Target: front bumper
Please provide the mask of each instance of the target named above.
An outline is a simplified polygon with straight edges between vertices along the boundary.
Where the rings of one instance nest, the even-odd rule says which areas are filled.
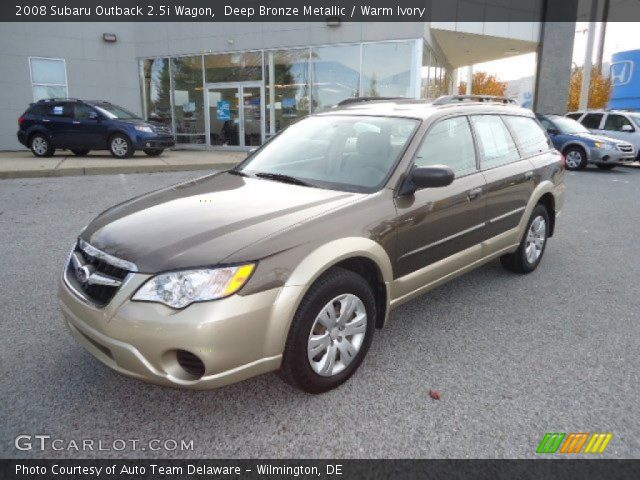
[[[175,310],[160,304],[130,301],[130,297],[150,276],[141,274],[130,274],[111,302],[103,308],[98,308],[77,297],[62,278],[59,290],[60,305],[68,328],[79,343],[103,363],[126,375],[154,383],[167,386],[202,389],[219,387],[279,368],[289,326],[300,291],[299,287],[283,287],[245,296],[236,295],[220,300],[193,304],[182,310]],[[204,374],[196,379],[178,363],[177,350],[184,350],[197,356],[204,363]]]
[[[592,148],[590,150],[589,161],[593,163],[600,163],[604,164],[613,163],[626,163],[635,161],[636,154],[634,151],[628,152],[623,152],[616,150],[604,150],[600,148]]]
[[[175,141],[173,136],[165,135],[160,136],[152,135],[147,136],[137,135],[136,139],[134,143],[134,148],[139,150],[146,149],[160,149],[169,148],[175,146]]]

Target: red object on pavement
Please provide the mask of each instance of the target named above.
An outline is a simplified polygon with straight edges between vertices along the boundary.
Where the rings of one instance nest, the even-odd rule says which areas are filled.
[[[435,400],[439,400],[441,396],[441,394],[439,391],[430,389],[429,392],[430,397]]]

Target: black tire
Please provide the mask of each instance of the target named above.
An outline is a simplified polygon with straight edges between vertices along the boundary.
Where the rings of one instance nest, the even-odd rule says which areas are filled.
[[[569,170],[582,170],[586,168],[587,164],[587,156],[585,151],[582,147],[578,146],[569,146],[564,152],[565,157],[566,161],[566,168]],[[570,155],[575,159],[574,161],[570,160]]]
[[[331,269],[322,275],[311,287],[304,297],[292,321],[284,351],[282,364],[279,374],[284,381],[309,393],[322,393],[337,387],[350,378],[359,366],[367,352],[372,341],[376,322],[376,307],[372,288],[364,278],[353,272],[337,267]],[[323,376],[312,369],[307,350],[309,340],[316,318],[326,305],[343,294],[353,294],[361,300],[367,315],[366,324],[366,330],[359,349],[349,364],[340,371],[330,376]],[[328,340],[339,349],[338,343],[343,341],[342,337],[332,338]]]
[[[597,164],[597,167],[603,170],[610,170],[614,169],[617,165],[615,164]]]
[[[549,236],[550,221],[549,214],[545,206],[538,204],[534,209],[528,222],[521,242],[517,250],[513,253],[503,255],[500,259],[503,267],[510,271],[517,273],[526,274],[535,270],[539,264],[543,256]],[[527,256],[527,252],[528,238],[532,224],[539,217],[544,218],[545,226],[544,235],[542,247],[536,259],[532,262]]]
[[[40,133],[36,133],[30,137],[29,144],[30,149],[35,157],[50,157],[54,155],[55,150],[52,146],[50,141],[45,135]]]
[[[79,157],[85,156],[91,151],[88,149],[76,150],[72,149],[71,152],[76,156],[81,156]]]
[[[160,156],[164,151],[164,149],[143,149],[144,153],[149,156],[154,157]]]
[[[114,157],[123,159],[132,157],[135,152],[133,145],[130,139],[125,134],[117,133],[109,138],[108,146],[111,153]]]

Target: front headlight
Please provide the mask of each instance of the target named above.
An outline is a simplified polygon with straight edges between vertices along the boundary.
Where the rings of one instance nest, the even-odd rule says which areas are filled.
[[[615,146],[612,144],[601,142],[595,142],[595,146],[598,148],[605,150],[610,150],[615,149]]]
[[[256,264],[247,264],[238,266],[215,268],[217,269],[199,269],[178,271],[160,274],[148,280],[134,295],[132,301],[146,301],[162,303],[176,309],[183,308],[195,302],[220,299],[236,293],[247,281],[253,272]]]
[[[149,133],[153,133],[153,129],[149,126],[145,125],[135,125],[134,127],[137,131]]]

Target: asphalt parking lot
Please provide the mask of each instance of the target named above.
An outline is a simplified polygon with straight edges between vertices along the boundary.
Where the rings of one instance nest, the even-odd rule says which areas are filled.
[[[386,329],[377,332],[371,349],[359,371],[344,387],[316,397],[293,390],[272,373],[214,391],[184,391],[145,384],[110,371],[75,343],[63,325],[56,298],[57,280],[69,247],[80,229],[104,208],[134,195],[200,175],[194,172],[0,180],[0,364],[2,369],[0,439],[0,457],[225,457],[240,458],[343,457],[422,458],[532,457],[545,432],[613,432],[605,457],[640,457],[640,412],[638,394],[640,363],[640,261],[637,253],[640,236],[640,169],[617,169],[608,173],[593,168],[567,175],[567,203],[539,269],[526,277],[508,273],[495,261],[395,310]],[[111,445],[114,439],[193,439],[193,451],[18,451],[13,444],[18,434],[46,434],[65,441],[91,439]],[[430,399],[429,388],[442,392],[441,400]]]

